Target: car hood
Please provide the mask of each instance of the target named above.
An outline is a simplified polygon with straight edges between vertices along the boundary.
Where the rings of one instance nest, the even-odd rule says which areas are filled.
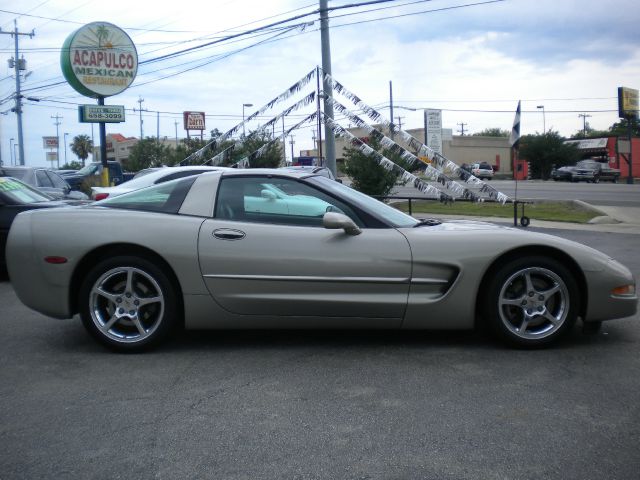
[[[446,243],[451,251],[456,253],[452,258],[461,265],[475,258],[482,262],[489,258],[496,258],[510,251],[525,247],[538,248],[553,248],[569,255],[586,271],[602,271],[611,258],[599,251],[576,242],[548,234],[485,222],[466,220],[443,221],[440,225],[398,229],[405,235],[415,254],[438,255],[432,249],[433,239],[437,236],[445,237]]]

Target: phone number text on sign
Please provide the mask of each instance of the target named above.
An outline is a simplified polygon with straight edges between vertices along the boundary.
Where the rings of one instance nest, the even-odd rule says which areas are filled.
[[[79,121],[85,123],[97,123],[101,122],[110,123],[119,123],[125,121],[125,111],[124,106],[105,106],[83,105],[79,107]]]

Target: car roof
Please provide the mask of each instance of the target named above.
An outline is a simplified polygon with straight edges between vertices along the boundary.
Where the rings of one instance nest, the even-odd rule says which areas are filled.
[[[278,176],[296,178],[304,178],[317,175],[313,173],[305,170],[296,169],[298,170],[292,170],[285,168],[258,168],[254,169],[225,169],[222,175],[225,176],[241,176],[264,175]]]
[[[160,167],[142,176],[124,183],[128,183],[144,179],[144,181],[152,181],[177,172],[190,171],[217,171],[225,168],[223,167],[214,167],[202,165],[203,166],[186,166],[164,167]]]

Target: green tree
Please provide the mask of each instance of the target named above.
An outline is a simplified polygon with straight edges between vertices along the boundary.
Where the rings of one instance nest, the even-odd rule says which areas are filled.
[[[640,137],[640,121],[636,118],[629,119],[622,119],[618,122],[614,123],[609,130],[611,136],[628,137],[629,122],[630,120],[631,124],[632,136],[636,137]]]
[[[128,159],[125,166],[130,171],[135,172],[146,168],[157,167],[165,165],[174,160],[175,156],[172,148],[157,141],[155,138],[148,137],[140,141],[132,148]]]
[[[85,162],[89,155],[93,149],[93,143],[90,137],[87,135],[82,134],[74,137],[72,142],[70,146],[71,150],[81,161],[84,168]]]
[[[166,159],[165,164],[171,166],[181,164],[187,157],[205,146],[208,142],[199,138],[189,138],[185,139],[182,139],[176,148],[171,148],[170,154],[170,158]],[[198,165],[202,164],[213,155],[208,155],[206,158],[192,161],[185,163],[185,165]]]
[[[544,134],[528,135],[521,137],[520,146],[519,158],[528,160],[531,166],[531,178],[548,179],[553,165],[559,166],[558,167],[575,163],[579,158],[580,154],[575,145],[564,143],[564,138],[560,136],[557,131],[550,130]]]
[[[394,171],[390,171],[379,165],[373,157],[364,154],[357,147],[349,147],[345,149],[344,158],[345,160],[343,169],[345,174],[352,178],[352,182],[351,186],[355,189],[366,194],[374,196],[384,196],[389,195],[398,180],[399,175]],[[406,170],[411,170],[414,166],[388,150],[382,149],[379,141],[372,136],[367,143],[370,147],[379,152],[384,156]]]
[[[476,136],[497,137],[509,137],[510,135],[510,131],[501,129],[499,128],[487,128],[479,132],[473,134],[472,136]]]
[[[70,161],[70,162],[63,164],[60,168],[60,169],[65,170],[78,170],[82,168],[83,167],[82,163],[81,163],[77,161]]]
[[[620,121],[613,124],[606,130],[596,130],[591,128],[587,122],[586,127],[586,135],[584,130],[581,129],[571,136],[572,139],[593,138],[599,138],[612,136],[627,137],[628,135],[629,120],[625,119],[621,119]],[[640,136],[640,123],[638,119],[632,118],[631,123],[632,135],[636,137]]]
[[[268,143],[272,142],[259,157],[254,158],[250,158],[250,168],[276,168],[280,166],[283,158],[281,145],[273,139],[272,134],[262,130],[255,130],[246,135],[241,137],[241,143],[235,147],[230,163],[234,163],[238,161],[242,158],[250,155],[255,152]]]

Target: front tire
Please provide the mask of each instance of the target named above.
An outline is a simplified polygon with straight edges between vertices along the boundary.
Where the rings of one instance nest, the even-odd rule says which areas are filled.
[[[90,271],[81,287],[79,300],[81,321],[91,335],[104,345],[116,351],[131,352],[141,351],[156,345],[168,334],[176,323],[177,311],[177,299],[174,287],[165,272],[147,259],[133,256],[119,256],[101,262]]]
[[[504,265],[493,275],[485,294],[483,305],[483,313],[490,327],[499,338],[508,344],[513,346],[533,348],[546,346],[556,342],[569,332],[577,319],[579,304],[579,295],[576,282],[572,274],[556,260],[535,256],[513,260]]]

